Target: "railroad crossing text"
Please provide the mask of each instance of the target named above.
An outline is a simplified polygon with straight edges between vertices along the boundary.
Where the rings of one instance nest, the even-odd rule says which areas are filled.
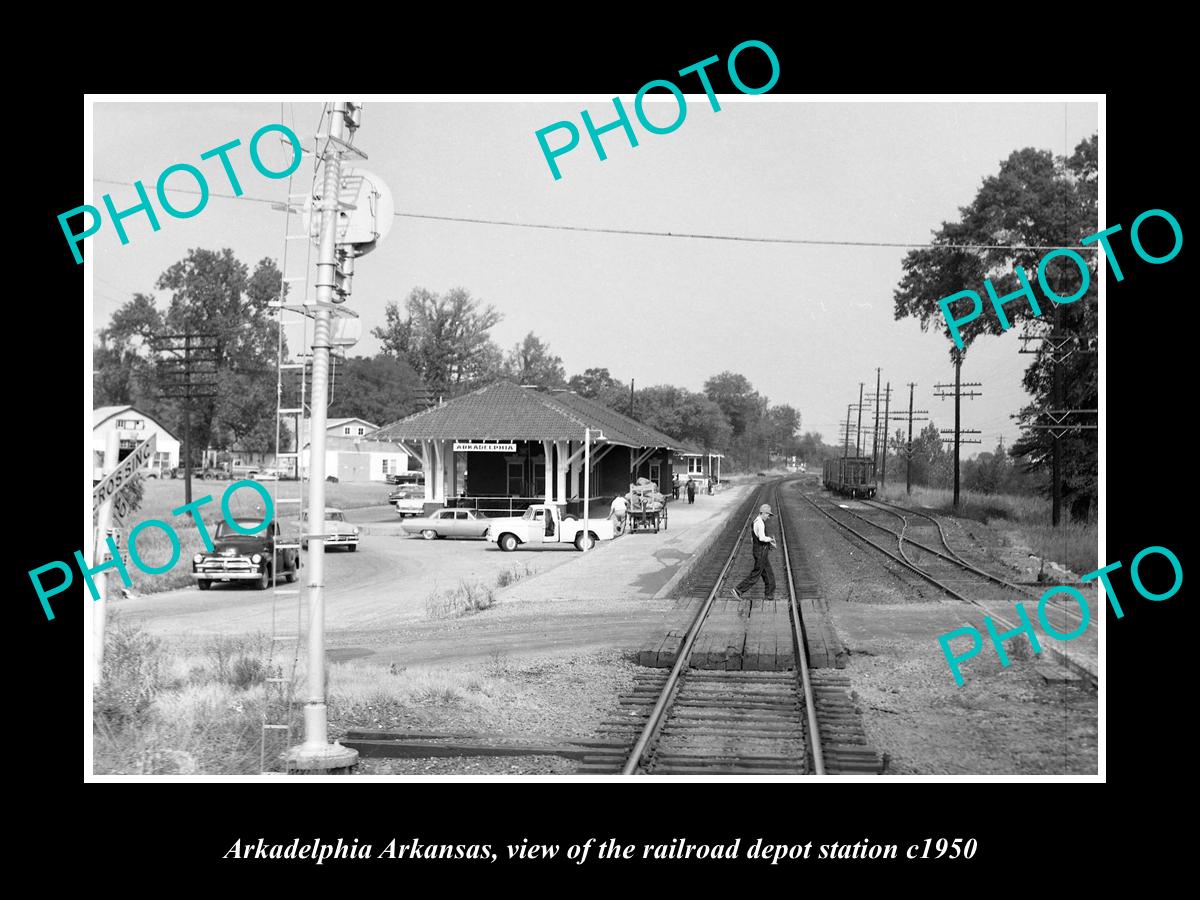
[[[687,104],[684,95],[677,85],[668,80],[657,79],[648,82],[639,89],[633,103],[635,116],[645,131],[657,135],[671,134],[682,125],[687,115]],[[730,79],[736,88],[744,94],[755,95],[767,92],[777,83],[780,73],[779,60],[775,53],[766,43],[749,39],[736,46],[729,55],[727,68]],[[579,130],[573,122],[562,120],[535,131],[535,135],[554,179],[559,180],[562,176],[556,159],[577,147],[580,139]],[[623,130],[631,147],[638,147],[638,139],[627,112],[618,96],[611,99],[616,111],[616,120],[597,127],[587,109],[581,112],[581,119],[600,161],[607,160],[607,153],[600,139],[601,135],[616,129]],[[737,65],[738,55],[752,47],[765,55],[771,66],[772,75],[764,85],[750,88],[739,76]],[[653,89],[665,89],[673,95],[678,107],[674,121],[666,125],[656,125],[649,120],[644,109],[644,99],[647,92]],[[713,111],[718,113],[721,108],[706,71],[706,67],[719,62],[719,57],[715,55],[678,71],[681,76],[695,73],[703,87]],[[557,130],[564,130],[568,136],[563,145],[551,150],[547,135]]]
[[[1068,248],[1059,248],[1049,252],[1040,261],[1036,269],[1036,276],[1042,292],[1046,299],[1056,304],[1069,304],[1077,301],[1087,293],[1091,277],[1088,264],[1080,254]],[[1146,262],[1157,265],[1168,262],[1177,256],[1182,246],[1182,230],[1176,218],[1166,210],[1152,209],[1144,212],[1133,221],[1129,233],[1130,242],[1137,255]],[[960,351],[965,346],[960,333],[960,327],[980,317],[983,312],[983,304],[978,291],[963,290],[937,301],[954,341]],[[1002,329],[1006,331],[1012,326],[1004,311],[1005,305],[1025,299],[1034,316],[1040,316],[1042,311],[1025,270],[1019,265],[1013,269],[1021,288],[1003,297],[998,295],[990,279],[984,279],[984,287]],[[1162,218],[1169,224],[1174,236],[1173,248],[1163,256],[1155,256],[1146,251],[1141,241],[1139,231],[1143,224],[1150,218]],[[1079,269],[1080,279],[1078,289],[1070,296],[1060,296],[1051,289],[1046,276],[1048,264],[1059,257],[1067,258]],[[1123,230],[1120,224],[1083,238],[1079,243],[1083,246],[1100,243],[1117,282],[1124,281],[1124,276],[1108,237]],[[970,300],[973,308],[962,317],[952,316],[950,306],[961,300]]]
[[[1090,622],[1091,614],[1085,597],[1077,588],[1067,585],[1058,585],[1047,590],[1038,601],[1036,614],[1043,631],[1051,638],[1062,641],[1074,640],[1085,632]],[[1150,546],[1138,553],[1131,562],[1129,574],[1135,588],[1142,597],[1152,601],[1163,601],[1175,595],[1182,586],[1182,567],[1176,555],[1164,546]],[[938,640],[957,685],[961,687],[965,683],[960,664],[979,655],[983,648],[983,637],[978,628],[966,626],[941,635]],[[1041,653],[1041,647],[1029,615],[1022,602],[1018,601],[1013,606],[1022,625],[1000,633],[990,615],[984,618],[984,624],[1002,667],[1008,667],[1011,661],[1004,648],[1004,643],[1023,634],[1027,637],[1034,653]],[[1174,583],[1170,589],[1162,593],[1154,593],[1146,589],[1139,574],[1139,568],[1144,559],[1152,554],[1166,557],[1173,569]],[[1075,600],[1081,611],[1080,624],[1071,632],[1060,632],[1051,625],[1046,616],[1046,603],[1058,594],[1068,594]],[[1109,578],[1110,573],[1123,566],[1119,561],[1082,576],[1083,583],[1099,579],[1117,619],[1124,618],[1124,612]],[[959,637],[971,637],[972,645],[960,654],[952,653],[950,642]]]
[[[209,185],[200,169],[189,163],[181,162],[169,166],[159,174],[155,188],[159,204],[169,216],[181,219],[191,218],[204,210],[209,198]],[[274,123],[259,128],[251,138],[248,149],[252,165],[264,177],[275,180],[287,178],[300,166],[302,157],[301,141],[295,133],[285,125]],[[103,223],[103,217],[99,209],[89,204],[83,204],[56,217],[78,264],[84,261],[78,246],[83,240],[98,233]],[[135,180],[133,185],[140,202],[122,211],[117,210],[110,194],[103,195],[102,200],[122,245],[130,243],[122,221],[140,212],[145,214],[153,231],[157,232],[161,226],[142,180]],[[259,149],[261,138],[275,131],[286,137],[293,151],[293,159],[283,170],[275,171],[264,166]],[[199,199],[191,209],[178,209],[167,200],[167,178],[176,173],[185,173],[197,183]],[[198,155],[201,161],[218,158],[235,197],[240,197],[244,192],[229,156],[230,152],[241,145],[240,139],[235,139]],[[66,220],[83,213],[85,226],[81,232],[74,233]],[[89,215],[92,223],[86,224]]]
[[[165,574],[179,562],[182,550],[178,534],[169,523],[156,519],[148,519],[131,528],[127,540],[128,557],[143,573],[155,575]],[[257,481],[240,480],[231,483],[223,493],[220,504],[222,517],[230,529],[238,534],[251,535],[259,533],[269,527],[274,514],[273,502],[267,489]],[[49,602],[50,598],[68,589],[73,584],[74,572],[65,561],[53,561],[28,572],[47,619],[52,621],[55,617]],[[104,536],[108,549],[107,558],[90,568],[82,551],[74,551],[75,560],[94,601],[100,599],[93,576],[114,569],[118,571],[126,588],[133,586],[120,550],[111,536]],[[253,527],[246,527],[238,523],[230,511],[230,496],[241,487],[250,487],[263,498],[264,508],[261,522]],[[137,538],[145,530],[152,527],[160,529],[166,534],[171,547],[171,555],[164,564],[157,566],[148,565],[138,553]],[[214,545],[198,509],[214,499],[209,495],[172,510],[172,515],[191,514],[206,551],[213,552]],[[65,578],[59,585],[48,589],[41,581],[42,575],[52,570],[60,570]]]

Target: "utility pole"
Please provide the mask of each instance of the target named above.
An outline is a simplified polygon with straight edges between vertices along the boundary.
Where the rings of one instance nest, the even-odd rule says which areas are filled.
[[[864,383],[860,382],[860,393],[858,407],[858,424],[856,430],[856,456],[861,456],[860,442],[861,430],[861,419]]]
[[[911,461],[913,454],[913,447],[912,430],[914,421],[926,421],[929,410],[914,410],[913,405],[915,383],[908,383],[910,390],[910,396],[907,415],[908,427],[908,437],[904,453],[906,457],[906,493],[911,495]],[[901,421],[905,418],[904,414],[898,414],[897,418]]]
[[[956,509],[960,506],[960,459],[961,443],[982,443],[977,439],[963,439],[962,434],[979,434],[979,430],[965,430],[961,428],[961,398],[965,396],[972,398],[982,395],[982,392],[971,391],[964,393],[963,388],[983,387],[981,383],[961,383],[961,369],[964,352],[956,348],[952,351],[955,367],[955,382],[953,386],[946,384],[935,384],[935,389],[944,392],[934,395],[942,399],[953,396],[955,401],[955,426],[953,430],[954,458],[954,493],[953,504]],[[945,393],[945,391],[953,387],[953,394]],[[952,433],[947,429],[942,429],[942,433]]]
[[[1068,419],[1077,415],[1097,415],[1098,411],[1093,409],[1064,409],[1062,394],[1062,363],[1075,352],[1097,352],[1089,348],[1081,348],[1076,337],[1061,333],[1058,329],[1058,310],[1056,307],[1051,334],[1042,336],[1029,334],[1020,336],[1024,345],[1020,353],[1043,353],[1048,355],[1053,365],[1052,407],[1042,411],[1051,423],[1024,426],[1032,430],[1047,430],[1051,432],[1052,442],[1052,527],[1058,527],[1061,519],[1062,485],[1061,460],[1061,440],[1066,434],[1098,429],[1098,425],[1086,424],[1068,424]],[[1037,340],[1045,342],[1040,351],[1028,349],[1028,341]]]
[[[882,461],[879,468],[881,489],[886,483],[887,445],[889,427],[890,405],[890,382],[888,382],[886,387],[885,396],[885,401],[884,422],[885,430],[881,443],[881,451]]]
[[[217,397],[217,336],[211,333],[183,332],[155,336],[151,340],[151,348],[159,355],[158,364],[159,396],[163,399],[182,400],[183,426],[183,458],[185,503],[191,505],[192,499],[191,405],[194,399],[211,399]]]
[[[850,428],[851,426],[851,411],[853,404],[848,404],[847,409],[847,415],[844,423],[844,451],[843,458],[848,457]]]
[[[631,379],[630,391],[629,416],[631,418],[635,418],[634,414],[635,406],[635,380]]]
[[[877,470],[878,444],[879,414],[880,384],[881,368],[877,366],[877,381],[876,390],[872,398],[874,403],[874,422],[872,438],[872,461],[873,469]]]
[[[310,485],[307,524],[320,530],[307,536],[309,547],[307,565],[309,581],[308,674],[308,696],[304,708],[305,741],[287,754],[289,767],[293,771],[318,772],[349,771],[357,761],[358,752],[328,742],[324,637],[325,600],[324,590],[325,535],[321,533],[325,519],[325,460],[332,312],[339,283],[337,232],[341,187],[341,160],[349,148],[343,138],[350,113],[346,102],[333,103],[327,143],[323,154],[323,184],[320,197],[321,220],[316,280],[316,307],[313,311],[314,325],[312,349],[312,393],[310,409]]]

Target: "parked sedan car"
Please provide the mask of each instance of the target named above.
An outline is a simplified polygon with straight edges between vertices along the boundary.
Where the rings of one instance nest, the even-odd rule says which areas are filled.
[[[279,480],[281,476],[280,470],[273,468],[264,468],[250,474],[249,478],[256,481]]]
[[[200,590],[209,590],[214,582],[248,581],[261,590],[272,586],[273,574],[280,581],[294,582],[299,568],[299,552],[293,547],[276,548],[272,555],[272,547],[277,543],[283,543],[278,522],[272,519],[267,528],[255,534],[242,534],[234,530],[228,522],[220,522],[213,537],[213,551],[197,553],[193,558],[192,573]],[[261,517],[257,519],[234,519],[235,523],[246,531],[263,525]]]
[[[320,533],[327,535],[325,542],[326,550],[335,547],[346,547],[349,552],[355,552],[358,548],[360,528],[346,521],[342,510],[326,507]],[[308,550],[308,540],[301,539],[301,545],[304,550]],[[307,523],[308,518],[306,510],[301,516],[301,523]],[[310,530],[304,527],[304,533]]]
[[[452,509],[441,509],[428,516],[417,517],[403,523],[402,530],[408,534],[420,534],[428,540],[448,537],[483,538],[486,534],[491,520],[477,514],[474,510]]]
[[[423,485],[413,485],[402,485],[389,494],[389,502],[394,505],[400,517],[413,516],[420,516],[424,514],[425,498],[425,490]]]

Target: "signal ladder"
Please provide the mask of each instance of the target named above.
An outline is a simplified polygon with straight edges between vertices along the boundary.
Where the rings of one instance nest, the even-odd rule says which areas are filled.
[[[295,172],[289,177],[287,203],[276,207],[286,214],[280,270],[281,280],[280,298],[268,305],[278,312],[276,437],[276,465],[282,475],[290,469],[298,477],[299,497],[279,497],[281,478],[273,481],[275,516],[280,525],[274,546],[275,551],[300,551],[309,538],[324,538],[324,534],[308,534],[303,517],[309,495],[309,474],[301,455],[305,421],[309,413],[307,382],[311,371],[310,362],[298,353],[299,362],[290,360],[284,331],[299,326],[301,347],[310,347],[309,321],[321,307],[329,310],[335,318],[356,316],[336,304],[324,304],[309,296],[313,232],[318,229],[321,218],[317,179],[321,163],[330,151],[363,157],[354,147],[323,134],[317,134],[318,146],[325,137],[325,149],[317,154],[309,192],[294,193]],[[259,772],[266,774],[287,774],[281,767],[283,751],[292,746],[296,716],[294,696],[302,630],[303,581],[298,578],[294,585],[280,586],[278,565],[272,565],[272,588],[271,633],[267,657]],[[296,623],[290,670],[286,670],[280,652],[283,641],[277,627],[278,610],[295,601]],[[283,423],[291,419],[292,450],[282,451],[288,432]],[[353,208],[350,204],[339,203],[339,209]],[[303,250],[292,245],[301,241]]]

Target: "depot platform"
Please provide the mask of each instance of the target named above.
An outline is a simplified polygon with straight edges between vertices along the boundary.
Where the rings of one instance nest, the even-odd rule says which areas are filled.
[[[669,529],[656,533],[643,532],[623,535],[611,541],[602,542],[570,563],[521,581],[498,592],[496,598],[499,602],[594,600],[648,600],[665,598],[708,548],[731,514],[754,487],[752,484],[726,486],[713,495],[698,495],[692,505],[684,499],[669,501]],[[511,555],[519,562],[520,550]]]

